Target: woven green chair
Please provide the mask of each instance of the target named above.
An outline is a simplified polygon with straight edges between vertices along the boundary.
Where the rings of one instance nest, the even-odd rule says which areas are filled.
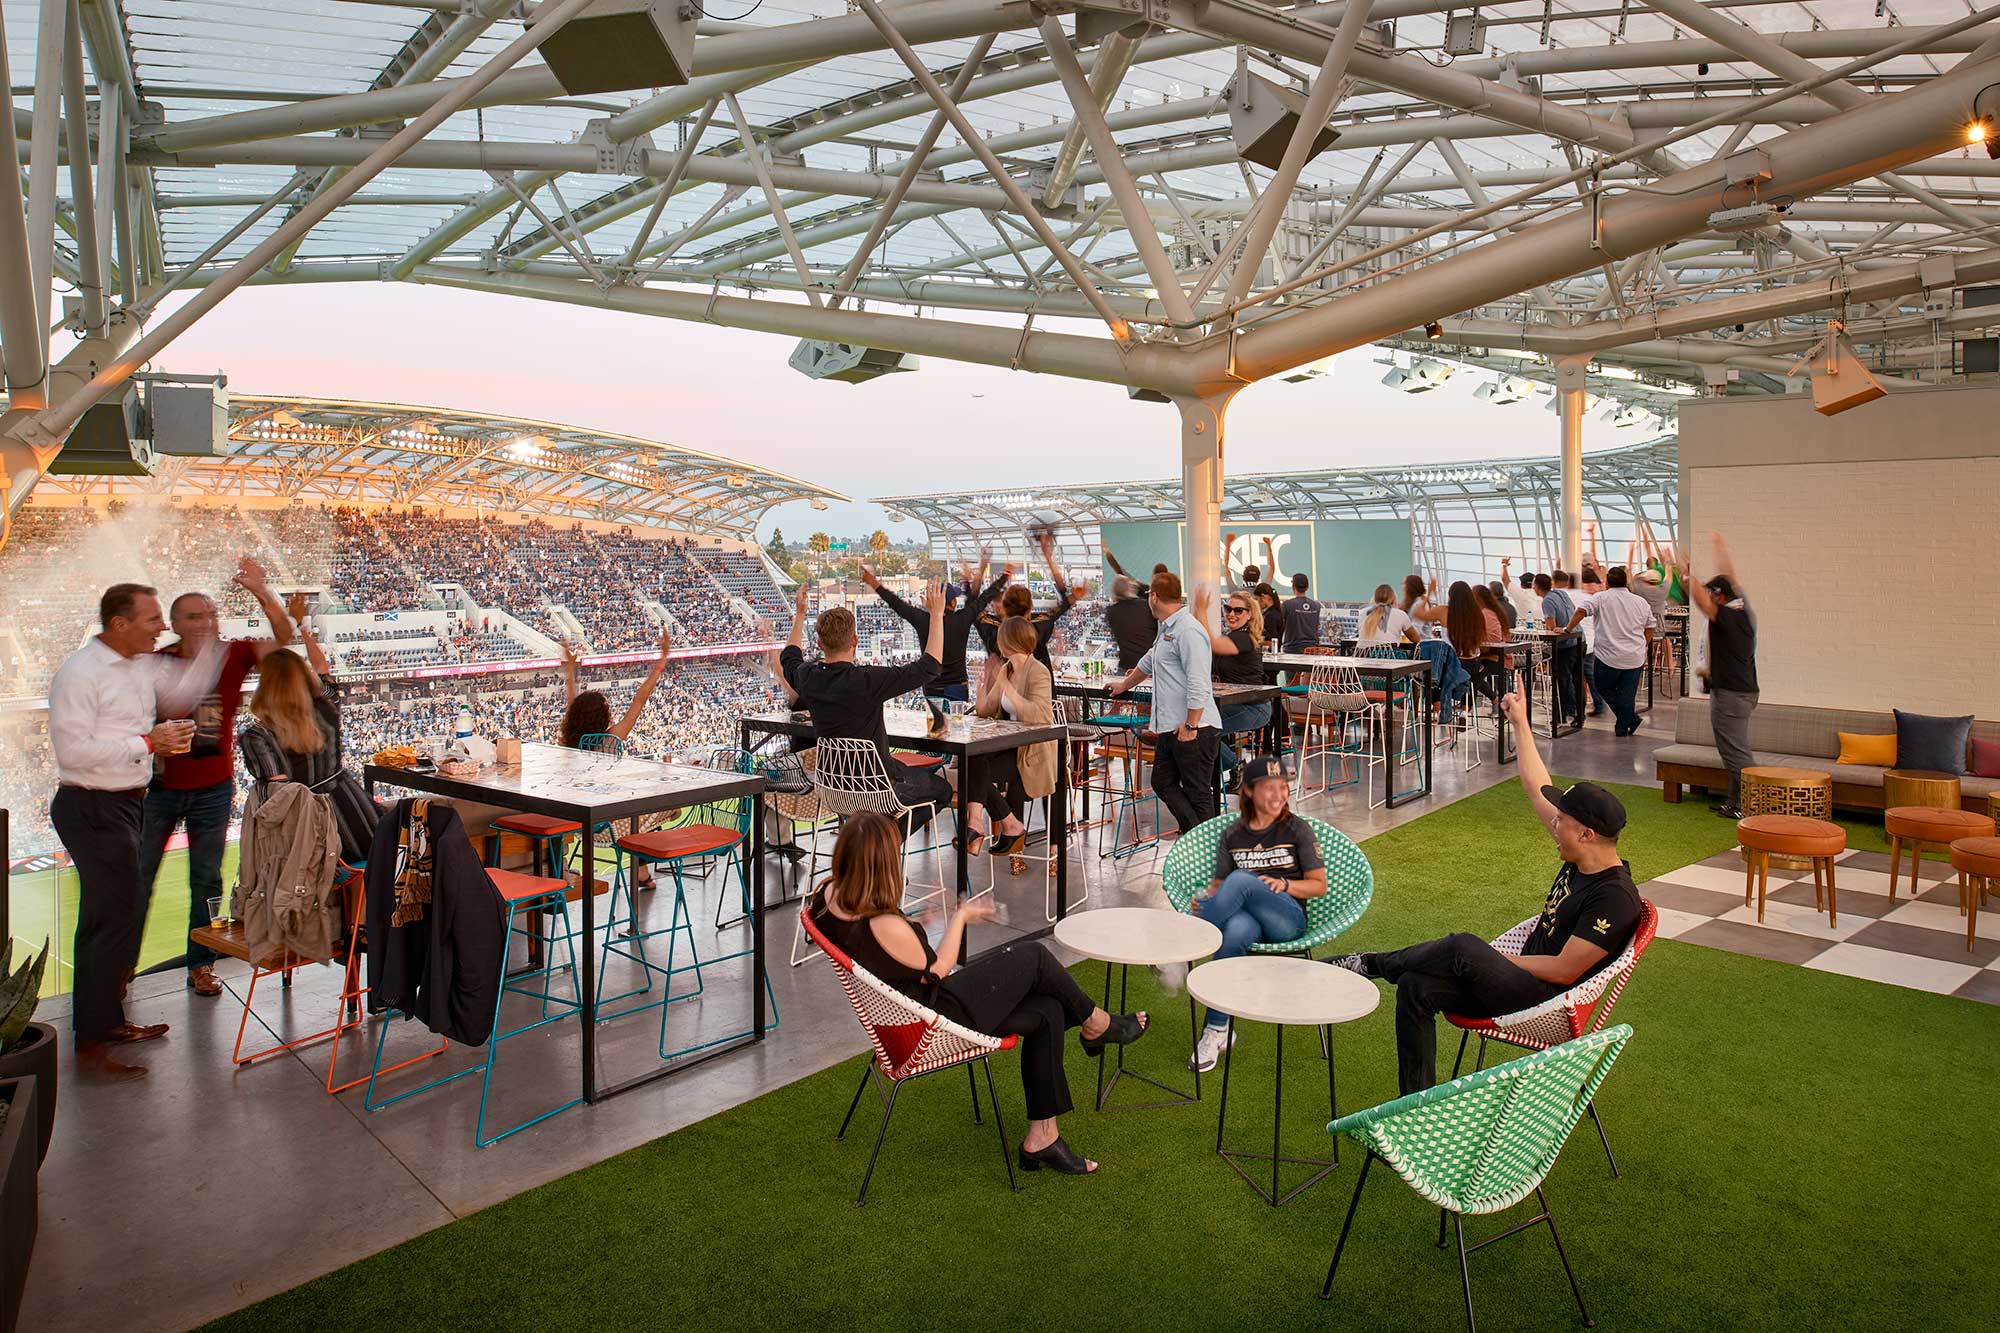
[[[1467,1255],[1472,1251],[1546,1221],[1586,1327],[1593,1326],[1540,1185],[1631,1033],[1622,1023],[1509,1063],[1342,1117],[1328,1125],[1329,1133],[1351,1137],[1367,1150],[1320,1297],[1327,1300],[1372,1161],[1382,1159],[1422,1196],[1441,1207],[1437,1246],[1443,1248],[1445,1220],[1448,1215],[1456,1233],[1468,1328],[1476,1332]],[[1468,1247],[1464,1237],[1463,1215],[1496,1213],[1517,1205],[1533,1193],[1541,1213]]]
[[[1372,899],[1373,869],[1360,849],[1340,831],[1322,820],[1300,815],[1313,830],[1327,871],[1328,891],[1319,897],[1303,900],[1306,920],[1305,933],[1290,941],[1252,943],[1251,953],[1310,956],[1311,951],[1334,940],[1361,919]],[[1222,834],[1237,816],[1216,816],[1179,836],[1163,867],[1163,889],[1177,911],[1189,912],[1195,895],[1213,881],[1216,855]]]

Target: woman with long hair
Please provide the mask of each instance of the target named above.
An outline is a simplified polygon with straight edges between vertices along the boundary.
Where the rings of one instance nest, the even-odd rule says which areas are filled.
[[[1460,579],[1450,585],[1445,613],[1446,636],[1463,663],[1469,663],[1477,659],[1484,651],[1490,638],[1504,638],[1504,634],[1495,636],[1487,623],[1486,615],[1469,583]]]
[[[1033,592],[1025,583],[1009,583],[1000,596],[973,624],[990,658],[1000,653],[997,641],[998,628],[1006,619],[1019,618],[1026,620],[1037,636],[1033,657],[1053,674],[1053,664],[1047,647],[1061,617],[1071,609],[1073,593],[1062,573],[1055,555],[1053,532],[1044,531],[1040,537],[1040,548],[1052,582],[1057,591],[1057,602],[1050,611],[1038,613],[1033,610]]]
[[[1357,638],[1357,651],[1404,642],[1420,642],[1421,636],[1414,626],[1408,613],[1397,604],[1395,589],[1385,582],[1375,589],[1371,604],[1361,617]]]
[[[886,816],[867,811],[847,818],[833,848],[830,876],[816,892],[810,909],[815,926],[856,964],[901,993],[976,1032],[1021,1036],[1021,1075],[1029,1123],[1019,1154],[1024,1171],[1047,1167],[1066,1174],[1089,1174],[1098,1164],[1079,1155],[1061,1136],[1057,1117],[1073,1109],[1063,1064],[1062,1034],[1077,1027],[1085,1054],[1096,1057],[1107,1044],[1129,1044],[1144,1034],[1149,1020],[1144,1012],[1113,1016],[1094,1004],[1044,944],[1022,941],[958,967],[966,926],[992,920],[992,898],[984,895],[967,900],[952,914],[935,949],[921,926],[900,911],[904,892],[901,828]]]
[[[1278,757],[1260,754],[1245,762],[1239,796],[1240,816],[1220,835],[1212,881],[1193,899],[1192,913],[1220,929],[1223,942],[1213,955],[1216,960],[1246,954],[1253,943],[1296,940],[1305,930],[1304,900],[1323,896],[1328,881],[1314,831],[1289,809],[1289,779]],[[1228,1015],[1210,1008],[1189,1067],[1202,1072],[1211,1070],[1231,1041]]]
[[[1213,679],[1221,684],[1264,685],[1262,654],[1258,641],[1261,628],[1259,609],[1251,591],[1240,588],[1230,592],[1223,602],[1220,632],[1210,631]],[[1230,738],[1259,732],[1271,721],[1270,701],[1251,703],[1218,703],[1219,725],[1222,733],[1221,762],[1226,776],[1241,764]],[[1195,591],[1192,606],[1196,622],[1205,627],[1212,596],[1206,587]]]
[[[1014,874],[1025,873],[1026,863],[1019,855],[1027,837],[1023,818],[1027,801],[1048,796],[1055,792],[1057,762],[1056,741],[974,757],[967,764],[972,798],[983,811],[995,836],[993,855],[1008,855]],[[1038,726],[1053,725],[1053,683],[1050,671],[1033,657],[1037,633],[1027,619],[1015,615],[1000,623],[996,635],[997,655],[988,658],[975,712],[982,717],[1001,717]],[[980,834],[973,834],[967,849],[977,854]]]
[[[381,811],[353,774],[344,768],[338,705],[327,682],[303,659],[289,651],[274,651],[260,661],[257,687],[247,708],[253,721],[241,733],[237,744],[248,774],[263,787],[279,782],[300,782],[329,798],[342,843],[342,859],[353,865],[365,861]],[[323,666],[325,659],[304,624],[303,598],[295,598],[296,614],[310,656]]]
[[[559,729],[558,744],[566,748],[580,748],[583,738],[593,735],[611,735],[617,738],[621,747],[626,742],[663,675],[671,649],[671,632],[662,627],[658,642],[658,656],[635,691],[632,701],[621,718],[614,723],[608,698],[599,690],[579,690],[577,653],[567,641],[560,641],[566,705]]]

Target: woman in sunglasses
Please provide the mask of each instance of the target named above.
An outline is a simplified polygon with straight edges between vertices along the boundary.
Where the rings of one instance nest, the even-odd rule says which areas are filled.
[[[1222,631],[1210,631],[1214,680],[1226,684],[1259,685],[1265,684],[1259,642],[1262,624],[1260,612],[1253,592],[1240,589],[1229,594],[1222,606]],[[1217,701],[1223,738],[1221,757],[1225,774],[1231,774],[1240,761],[1230,740],[1235,735],[1259,733],[1270,721],[1271,703],[1229,703],[1218,697]],[[1195,591],[1192,610],[1196,619],[1205,625],[1213,595],[1205,588]]]

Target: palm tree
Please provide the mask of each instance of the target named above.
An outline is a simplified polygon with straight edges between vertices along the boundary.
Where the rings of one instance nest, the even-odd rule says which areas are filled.
[[[890,540],[886,532],[878,528],[868,539],[869,548],[874,557],[879,561],[882,555],[890,547]]]

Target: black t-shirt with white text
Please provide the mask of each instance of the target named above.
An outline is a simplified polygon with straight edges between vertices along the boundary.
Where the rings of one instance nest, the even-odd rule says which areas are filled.
[[[1608,955],[1584,976],[1593,975],[1617,956],[1631,939],[1641,915],[1641,903],[1627,862],[1593,874],[1582,873],[1573,863],[1565,862],[1551,887],[1540,917],[1520,952],[1528,956],[1553,956],[1559,954],[1575,935],[1605,950]]]
[[[1759,693],[1755,659],[1756,626],[1754,617],[1744,600],[1740,598],[1719,606],[1709,631],[1710,689],[1747,693]]]
[[[1215,877],[1219,879],[1240,868],[1259,875],[1298,879],[1324,866],[1313,830],[1295,814],[1260,830],[1252,828],[1247,819],[1239,818],[1225,829],[1218,844]]]

